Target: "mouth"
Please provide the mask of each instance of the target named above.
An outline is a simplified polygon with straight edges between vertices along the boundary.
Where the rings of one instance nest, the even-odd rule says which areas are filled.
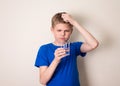
[[[65,40],[65,38],[60,38],[61,40]]]

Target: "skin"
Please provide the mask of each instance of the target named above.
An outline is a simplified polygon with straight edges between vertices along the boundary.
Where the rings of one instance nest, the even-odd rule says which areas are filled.
[[[77,29],[84,39],[85,41],[80,48],[81,52],[88,52],[94,50],[96,47],[97,49],[98,44],[99,44],[97,40],[84,28],[75,20],[72,17],[72,16],[66,13],[61,15],[63,16],[62,17],[65,22],[69,22],[70,23]],[[61,60],[61,58],[63,58],[64,57],[66,52],[65,49],[61,48],[59,48],[55,50],[54,55],[55,56],[53,61],[52,62],[49,66],[42,66],[39,68],[40,74],[40,83],[44,85],[45,86],[47,83],[51,78],[54,73],[55,70]],[[58,46],[66,42],[70,37],[72,32],[72,28],[71,28],[65,24],[59,23],[61,24],[57,24],[54,28],[52,27],[51,26],[51,30],[53,34],[55,39],[53,44],[58,45]]]

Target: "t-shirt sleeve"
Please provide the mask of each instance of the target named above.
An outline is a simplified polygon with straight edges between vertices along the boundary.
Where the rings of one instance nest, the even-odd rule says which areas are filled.
[[[82,56],[82,57],[86,56],[86,52],[84,52],[84,53],[80,51],[81,45],[84,43],[82,42],[76,42],[76,54]]]
[[[35,62],[35,66],[37,67],[44,66],[48,66],[49,64],[48,63],[47,54],[46,56],[47,50],[45,46],[41,46],[38,51]]]

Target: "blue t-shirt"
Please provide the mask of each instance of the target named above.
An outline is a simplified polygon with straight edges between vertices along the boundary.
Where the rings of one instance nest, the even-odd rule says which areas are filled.
[[[82,53],[80,50],[80,48],[82,44],[82,42],[72,42],[74,43],[70,43],[70,55],[65,57],[61,59],[61,61],[58,65],[52,77],[47,84],[47,86],[80,86],[79,79],[79,75],[77,67],[77,56],[79,55],[83,57],[87,54],[86,53]],[[36,58],[35,65],[36,67],[45,66],[49,66],[53,60],[54,58],[54,53],[56,49],[60,47],[61,46],[57,46],[52,43],[47,44],[43,45],[42,45],[39,50]]]

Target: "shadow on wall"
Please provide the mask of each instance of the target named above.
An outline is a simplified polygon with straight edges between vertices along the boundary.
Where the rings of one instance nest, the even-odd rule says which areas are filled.
[[[112,36],[109,32],[104,29],[106,28],[99,28],[103,30],[99,31],[99,32],[101,35],[99,42],[100,43],[97,49],[93,51],[95,52],[94,53],[102,52],[103,53],[108,52],[106,51],[110,49],[115,45],[114,41],[115,42],[113,38],[112,37]],[[79,78],[80,76],[81,86],[92,86],[90,81],[91,81],[95,82],[92,80],[88,80],[92,77],[89,77],[89,74],[87,73],[89,73],[86,66],[87,66],[85,62],[90,62],[85,60],[89,60],[87,59],[85,59],[80,57],[79,59],[78,57],[78,69],[80,73],[80,74]],[[91,57],[93,60],[92,56],[93,58],[95,54],[92,54],[92,51],[91,54],[89,54],[88,58],[90,59]],[[102,61],[104,59],[100,59],[100,58],[103,58],[101,57],[99,58],[97,59],[99,59]],[[107,63],[107,59],[106,62],[104,61],[106,63]],[[104,58],[105,58],[105,56],[103,57]]]

